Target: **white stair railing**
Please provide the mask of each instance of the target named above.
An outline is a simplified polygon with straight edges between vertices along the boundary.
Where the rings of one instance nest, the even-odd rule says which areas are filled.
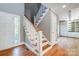
[[[43,19],[43,18],[49,9],[45,6],[43,5],[41,5],[38,12],[36,16],[34,16],[34,23],[36,27],[40,24]]]
[[[39,55],[42,56],[42,31],[38,31],[39,35]]]
[[[40,30],[39,32],[38,30],[39,36],[39,43],[40,41],[39,48],[40,46],[39,54],[40,56],[44,55],[47,51],[51,49],[52,47],[51,43],[48,41],[44,34],[42,30]],[[44,50],[43,49],[43,45],[44,47],[43,42],[44,40],[48,42],[44,44],[47,45],[47,44],[51,46],[49,47]]]
[[[36,31],[36,30],[31,22],[25,17],[24,16],[23,26],[25,33],[25,43],[26,43],[30,46],[32,50],[30,51],[34,50],[32,51],[34,52],[38,55],[42,56],[47,50],[43,52],[42,48],[43,48],[42,44],[44,43],[42,42],[44,39],[44,35],[42,30]],[[46,38],[46,37],[45,36],[45,38]],[[26,46],[27,46],[27,45],[26,44]],[[29,47],[28,46],[28,48],[29,48]]]
[[[35,29],[31,22],[25,17],[24,18],[23,25],[25,33],[25,42],[26,40],[25,44],[26,42],[32,49],[32,51],[33,49],[35,53],[38,54],[39,54],[39,49],[37,48],[41,48],[39,46],[39,35],[37,31]]]

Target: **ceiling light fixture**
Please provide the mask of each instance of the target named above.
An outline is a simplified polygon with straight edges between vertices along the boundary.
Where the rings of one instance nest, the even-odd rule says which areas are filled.
[[[64,5],[63,4],[62,8],[66,8],[68,6]]]

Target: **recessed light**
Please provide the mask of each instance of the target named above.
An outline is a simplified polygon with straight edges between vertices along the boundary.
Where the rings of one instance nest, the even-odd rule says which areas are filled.
[[[62,8],[66,8],[68,6],[64,5],[63,4]]]

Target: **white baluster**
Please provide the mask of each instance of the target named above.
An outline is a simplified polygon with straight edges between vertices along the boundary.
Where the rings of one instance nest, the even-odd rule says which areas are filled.
[[[37,32],[39,33],[39,49],[40,47],[39,51],[39,55],[42,56],[42,31]]]

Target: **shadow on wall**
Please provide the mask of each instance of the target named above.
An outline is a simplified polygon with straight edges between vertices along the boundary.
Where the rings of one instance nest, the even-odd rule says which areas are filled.
[[[30,20],[31,20],[31,21],[34,25],[34,17],[37,13],[41,5],[40,3],[26,3],[24,4],[25,8],[24,14],[25,13],[24,15]]]

